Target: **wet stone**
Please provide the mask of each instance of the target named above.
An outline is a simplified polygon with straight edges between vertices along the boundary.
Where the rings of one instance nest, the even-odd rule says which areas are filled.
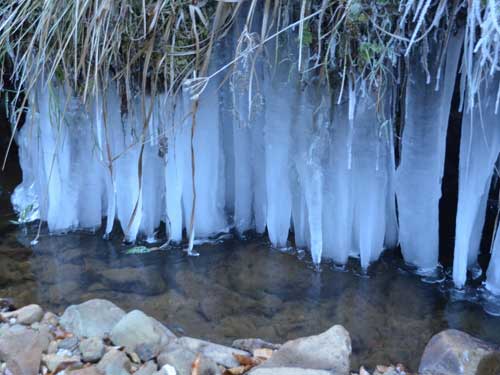
[[[95,337],[84,339],[80,342],[79,347],[83,360],[87,362],[96,362],[100,360],[104,354],[105,350],[105,346],[101,338]]]
[[[125,353],[113,348],[107,352],[99,362],[96,368],[105,375],[125,375],[130,373],[131,368],[131,364],[128,358]]]
[[[119,320],[125,315],[124,311],[109,301],[100,299],[93,299],[81,304],[69,306],[61,317],[60,323],[63,328],[79,337],[92,337],[94,336],[102,338],[108,335]]]
[[[489,363],[487,358],[495,358],[499,353],[499,348],[458,330],[449,329],[434,335],[427,345],[422,356],[419,368],[419,374],[426,375],[451,375],[455,374],[472,375],[476,375],[480,363],[484,358],[483,367],[488,368]],[[494,367],[496,361],[492,360],[490,364]]]
[[[78,338],[75,336],[67,338],[66,338],[58,342],[58,349],[62,349],[67,350],[72,352],[76,350],[78,348],[79,342]]]
[[[179,375],[192,375],[192,365],[198,356],[199,359],[199,375],[216,375],[221,373],[216,363],[211,359],[203,355],[197,353],[182,346],[177,343],[170,343],[158,357],[158,363],[160,367],[167,365],[173,366]]]
[[[46,351],[49,344],[49,338],[42,333],[20,325],[16,325],[2,330],[0,337],[0,361],[6,362],[6,368],[14,375],[30,375],[38,373],[42,355],[42,352]]]
[[[144,362],[156,356],[165,345],[170,341],[175,339],[175,335],[158,321],[150,317],[138,310],[134,310],[123,317],[114,327],[110,337],[114,344],[124,346],[128,352],[136,352]]]

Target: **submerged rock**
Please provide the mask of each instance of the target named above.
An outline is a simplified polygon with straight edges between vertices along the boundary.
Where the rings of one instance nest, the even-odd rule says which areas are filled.
[[[215,362],[229,368],[238,366],[239,364],[234,357],[235,353],[237,355],[247,356],[251,355],[248,352],[202,340],[189,337],[182,337],[177,340],[177,343],[186,348],[196,353],[200,353],[205,356],[211,359]]]
[[[128,293],[134,291],[154,295],[164,293],[167,289],[167,285],[162,278],[157,268],[153,267],[143,267],[139,268],[135,267],[127,267],[118,269],[112,268],[107,268],[102,271],[102,282],[111,289]]]
[[[0,361],[6,362],[6,369],[13,375],[32,375],[38,373],[43,352],[47,349],[50,339],[44,332],[36,331],[20,325],[15,325],[2,331],[0,338]]]
[[[287,342],[278,350],[273,355],[270,359],[256,369],[267,368],[288,367],[305,369],[328,370],[333,374],[338,375],[349,374],[350,367],[351,341],[349,334],[345,328],[339,325],[336,325],[328,330],[318,335],[301,338]]]
[[[109,335],[116,323],[126,314],[123,310],[109,301],[100,299],[93,299],[78,305],[72,305],[67,308],[60,319],[60,323],[63,328],[79,337],[98,337],[103,338]]]
[[[478,369],[481,362],[483,371],[489,370],[490,366],[495,364],[494,356],[500,356],[499,348],[493,346],[466,333],[452,329],[448,329],[437,334],[431,338],[424,351],[419,368],[419,374],[426,375],[452,375],[461,374],[466,375],[485,374],[491,374],[488,372],[480,373]]]
[[[148,316],[139,310],[133,310],[122,318],[115,326],[112,331],[110,337],[115,345],[125,346],[126,350],[130,352],[136,352],[144,362],[158,355],[162,347],[168,344],[169,341],[176,338],[174,334],[159,322],[153,318]]]

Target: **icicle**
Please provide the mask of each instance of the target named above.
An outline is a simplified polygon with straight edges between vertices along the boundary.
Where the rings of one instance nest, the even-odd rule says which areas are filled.
[[[354,115],[356,107],[356,96],[355,91],[354,84],[351,77],[349,77],[348,84],[348,101],[349,105],[348,110],[349,130],[349,134],[347,142],[348,152],[348,169],[351,170],[352,166],[352,147],[354,136]]]
[[[422,67],[415,51],[410,59],[409,67],[410,71],[407,86],[405,123],[402,139],[401,162],[396,174],[396,186],[399,214],[401,248],[406,261],[417,266],[421,269],[434,269],[438,263],[439,235],[439,200],[441,196],[441,182],[443,171],[448,121],[459,56],[464,33],[460,32],[449,39],[446,64],[440,90],[436,92],[434,83],[425,84],[427,73]],[[431,77],[435,77],[435,72],[439,68],[435,63],[429,67]],[[439,52],[439,44],[430,45],[431,53],[435,54]]]
[[[493,248],[490,261],[487,272],[487,279],[485,283],[485,287],[492,293],[496,295],[500,296],[500,235],[498,229],[497,230],[494,240]]]
[[[291,117],[289,105],[291,101],[290,86],[276,83],[275,85],[269,85],[266,91],[265,130],[265,146],[266,164],[265,168],[266,180],[267,212],[267,225],[270,241],[277,247],[286,247],[291,217],[291,191],[289,183],[290,131]]]
[[[166,152],[164,156],[165,160],[165,190],[166,222],[169,239],[174,242],[178,242],[182,241],[183,224],[183,209],[182,204],[183,200],[184,182],[189,171],[187,159],[190,152],[188,147],[189,133],[189,128],[187,123],[184,119],[186,115],[183,96],[181,95],[177,98],[175,106],[168,104],[168,108],[170,113],[169,119],[165,120],[164,131],[167,142]],[[189,216],[184,220],[189,221]]]
[[[500,79],[498,75],[491,81],[484,81],[478,93],[480,97],[476,102],[476,106],[467,110],[463,116],[460,150],[459,181],[459,191],[456,224],[456,233],[453,272],[453,279],[456,286],[460,288],[464,286],[468,267],[472,267],[476,264],[484,221],[484,217],[491,179],[494,172],[494,166],[500,150],[500,133],[498,126],[500,115],[494,113],[496,88]],[[493,247],[497,246],[498,235]]]
[[[348,104],[334,105],[333,112],[332,125],[329,131],[330,135],[326,139],[329,144],[328,164],[325,170],[325,187],[323,213],[323,255],[339,264],[345,264],[353,249],[352,239],[353,223],[353,193],[352,170],[348,169],[348,150],[345,146],[349,136]]]
[[[353,146],[353,166],[352,170],[354,214],[353,218],[354,222],[353,230],[355,243],[359,252],[362,267],[367,268],[371,262],[378,258],[383,249],[385,233],[387,185],[388,174],[387,169],[389,165],[388,161],[390,152],[386,144],[387,140],[379,137],[379,126],[377,116],[376,100],[367,94],[360,97],[355,116],[356,136]],[[379,142],[384,142],[383,149],[388,151],[383,153],[384,167],[377,170],[377,149],[381,149]]]

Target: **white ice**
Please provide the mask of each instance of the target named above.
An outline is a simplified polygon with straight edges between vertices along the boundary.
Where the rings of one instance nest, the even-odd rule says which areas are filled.
[[[405,260],[423,270],[432,270],[438,265],[439,243],[439,201],[441,197],[441,183],[443,172],[446,147],[446,135],[453,92],[463,36],[461,32],[450,38],[445,57],[443,67],[438,53],[445,47],[440,43],[432,42],[430,48],[431,53],[428,59],[428,72],[424,67],[420,59],[422,55],[414,52],[410,59],[405,102],[405,118],[402,138],[401,161],[396,173],[396,188],[399,217],[399,239]]]

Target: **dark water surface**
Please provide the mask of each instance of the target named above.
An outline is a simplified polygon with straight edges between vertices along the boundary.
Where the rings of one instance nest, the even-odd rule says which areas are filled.
[[[321,332],[334,324],[342,324],[350,331],[353,347],[352,368],[401,362],[416,371],[423,348],[432,335],[448,327],[459,329],[500,345],[500,318],[486,314],[481,305],[450,297],[443,284],[428,284],[404,266],[398,253],[388,252],[369,269],[368,275],[360,275],[358,261],[354,260],[343,271],[324,264],[321,272],[316,272],[302,253],[273,250],[264,238],[254,237],[245,241],[232,238],[219,243],[198,246],[200,257],[187,257],[179,247],[145,254],[126,254],[127,247],[120,242],[120,234],[108,241],[102,239],[100,234],[73,233],[62,236],[48,236],[43,230],[37,245],[29,246],[35,236],[37,225],[21,228],[8,222],[14,218],[10,206],[9,197],[20,176],[15,171],[8,176],[0,174],[0,297],[13,297],[18,305],[37,303],[59,314],[69,304],[79,303],[92,298],[106,298],[127,310],[140,309],[160,320],[176,332],[227,344],[237,338],[256,337],[277,342]]]
[[[29,242],[34,236],[34,228],[27,232],[10,226],[4,229],[0,241],[0,296],[13,297],[18,304],[37,303],[56,312],[62,312],[65,306],[94,298],[106,298],[127,310],[138,308],[155,317],[179,333],[228,344],[235,338],[258,337],[275,342],[318,333],[337,323],[344,325],[350,332],[353,344],[353,366],[403,362],[415,370],[425,344],[432,335],[448,327],[457,328],[492,342],[500,343],[500,318],[487,315],[479,305],[463,301],[453,301],[435,285],[423,283],[420,278],[400,267],[399,257],[388,254],[370,268],[369,277],[357,276],[355,260],[347,273],[325,265],[320,272],[314,271],[305,260],[300,260],[296,253],[285,253],[271,249],[263,239],[255,238],[248,241],[230,239],[218,244],[199,246],[200,257],[188,257],[179,249],[131,255],[125,253],[126,247],[114,240],[106,241],[95,235],[80,233],[58,236],[42,235],[38,244],[30,249]]]

